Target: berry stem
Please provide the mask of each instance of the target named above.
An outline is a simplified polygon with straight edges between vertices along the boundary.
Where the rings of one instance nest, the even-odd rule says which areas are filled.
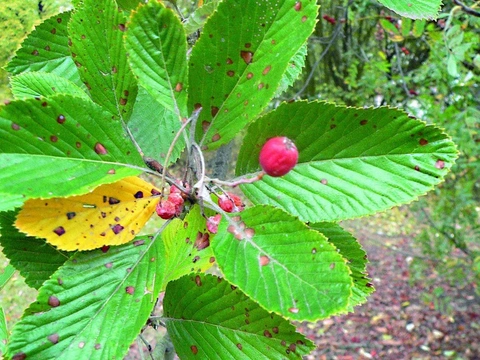
[[[206,176],[205,177],[205,181],[212,183],[218,186],[226,186],[234,188],[242,184],[249,184],[257,181],[262,179],[265,174],[262,170],[257,175],[251,178],[241,177],[238,178],[231,181],[226,181],[218,179],[212,179]]]
[[[176,134],[170,146],[166,155],[164,163],[165,165],[164,171],[162,173],[161,183],[160,186],[162,195],[163,197],[165,187],[166,169],[168,165],[168,162],[170,158],[173,151],[174,147],[178,140],[181,135],[190,123],[196,124],[196,119],[197,121],[201,109],[197,109],[199,110],[194,111],[191,117],[186,120],[182,125],[178,132]],[[188,148],[188,143],[187,146]]]

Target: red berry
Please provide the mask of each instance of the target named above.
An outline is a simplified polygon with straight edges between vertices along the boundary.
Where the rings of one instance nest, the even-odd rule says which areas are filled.
[[[240,197],[232,193],[227,192],[226,194],[222,195],[218,198],[218,204],[222,210],[229,213],[242,211],[244,209],[244,205]]]
[[[207,225],[206,223],[207,229],[208,231],[214,234],[216,234],[218,230],[218,226],[221,220],[222,215],[221,214],[217,214],[214,216],[212,216],[207,219]]]
[[[263,146],[260,152],[259,159],[260,164],[265,173],[274,177],[279,177],[284,175],[294,168],[298,160],[298,151],[294,143],[286,137],[275,137],[268,140]]]
[[[164,201],[162,201],[158,203],[156,207],[156,211],[159,217],[166,220],[173,218],[176,215],[177,211],[176,205],[172,202],[168,200]]]
[[[183,208],[184,200],[181,194],[179,193],[170,193],[167,200],[168,201],[172,202],[176,207],[176,208],[181,210],[182,206]],[[181,212],[180,210],[179,212]]]

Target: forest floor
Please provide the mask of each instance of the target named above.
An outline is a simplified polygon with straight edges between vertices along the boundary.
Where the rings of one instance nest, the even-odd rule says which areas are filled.
[[[328,360],[380,359],[384,360],[457,359],[480,359],[480,298],[475,292],[475,285],[471,283],[464,284],[460,287],[451,285],[436,271],[439,264],[426,259],[431,269],[428,279],[411,283],[409,264],[414,256],[421,256],[413,245],[412,236],[404,234],[386,235],[382,231],[376,232],[370,227],[363,227],[361,221],[354,221],[347,225],[362,244],[368,255],[369,262],[368,271],[376,290],[364,305],[357,307],[353,314],[335,317],[313,324],[301,324],[300,331],[307,335],[317,346],[316,350],[305,359]],[[451,256],[463,256],[455,252]]]
[[[475,292],[475,285],[468,281],[459,286],[445,280],[437,270],[442,264],[428,259],[428,277],[419,277],[420,281],[412,282],[410,262],[415,258],[424,257],[413,244],[415,232],[405,228],[397,222],[374,218],[351,221],[344,224],[362,244],[368,255],[369,262],[368,271],[376,290],[364,305],[357,307],[354,313],[327,319],[314,324],[301,323],[297,328],[317,345],[315,352],[304,358],[310,360],[362,360],[367,359],[398,360],[425,360],[435,359],[480,360],[480,298]],[[0,305],[4,308],[9,329],[20,318],[24,308],[35,299],[36,291],[27,287],[17,272],[0,294]],[[132,345],[128,360],[148,358],[140,356],[137,342]],[[6,265],[7,261],[0,252],[0,266]],[[451,256],[463,256],[455,251]],[[392,223],[396,225],[392,232]]]

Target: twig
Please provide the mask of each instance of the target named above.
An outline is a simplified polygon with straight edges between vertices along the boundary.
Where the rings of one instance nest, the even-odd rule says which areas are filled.
[[[321,54],[319,58],[314,64],[304,84],[300,90],[293,96],[293,99],[298,99],[308,86],[314,75],[315,70],[328,52],[330,48],[336,40],[340,33],[341,33],[342,25],[344,25],[339,21],[335,28],[330,40]],[[350,0],[345,7],[344,18],[347,19],[348,13],[348,9],[354,1]]]
[[[402,87],[404,90],[408,98],[412,97],[408,88],[406,84],[405,77],[400,59],[400,51],[399,47],[397,43],[394,43],[395,52],[396,54],[397,66],[402,79]]]
[[[480,17],[480,11],[478,11],[466,5],[462,2],[459,0],[453,0],[453,3],[461,7],[461,8],[464,12],[473,16]]]

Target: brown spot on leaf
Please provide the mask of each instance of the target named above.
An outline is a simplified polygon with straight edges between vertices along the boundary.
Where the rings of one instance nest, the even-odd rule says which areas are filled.
[[[269,66],[266,66],[264,70],[262,72],[263,75],[267,75],[271,69],[271,65],[267,65]]]
[[[320,183],[321,181],[321,184],[326,185],[328,184],[328,180],[326,179],[321,179]]]
[[[127,286],[125,289],[126,293],[130,295],[133,295],[134,291],[135,290],[133,286]]]
[[[239,350],[242,350],[243,347],[241,343],[237,343],[236,345]]]
[[[24,360],[28,357],[27,356],[25,353],[21,352],[20,352],[13,355],[12,360]]]
[[[249,72],[246,77],[248,79],[249,79],[253,78],[254,74],[250,72]]]
[[[202,286],[202,283],[201,278],[198,274],[195,278],[195,282],[198,287]]]
[[[427,140],[423,138],[422,137],[419,141],[420,146],[424,146],[428,144],[428,140]]]
[[[215,117],[219,110],[219,108],[215,106],[211,106],[211,113],[212,117]]]
[[[368,122],[369,121],[365,119],[360,121],[360,125],[363,126],[367,124]]]
[[[246,64],[250,64],[253,60],[253,53],[249,51],[244,51],[243,49],[240,53],[240,55],[245,62]]]
[[[31,54],[35,56],[38,56],[39,54],[38,50],[34,50]]]
[[[47,338],[51,343],[56,344],[57,344],[59,340],[59,336],[58,333],[54,333],[56,334],[53,334],[47,337]]]
[[[76,213],[74,212],[67,212],[67,213],[66,215],[68,220],[69,220],[73,219],[76,215]]]
[[[56,235],[60,236],[64,234],[65,234],[66,231],[65,230],[62,226],[58,226],[58,227],[53,230],[53,231]]]
[[[302,16],[301,21],[304,22],[307,20],[307,16]]]
[[[259,259],[259,263],[261,266],[265,266],[269,264],[270,260],[268,256],[262,255]]]
[[[220,140],[221,137],[220,134],[217,133],[213,135],[212,138],[212,142],[216,142],[216,141]]]
[[[54,135],[51,135],[50,137],[50,141],[52,142],[56,142],[58,141],[58,137]]]
[[[108,202],[110,205],[114,205],[120,203],[120,200],[116,198],[112,197],[108,197]]]
[[[61,124],[65,123],[66,119],[64,115],[60,114],[61,115],[58,115],[57,119],[57,123]]]
[[[104,253],[105,253],[109,250],[110,246],[105,245],[101,247],[101,251]]]
[[[118,29],[122,32],[125,32],[126,28],[125,24],[122,24],[122,23],[118,25]]]
[[[119,234],[124,228],[121,224],[114,224],[116,225],[112,226],[112,231],[113,231],[115,235]]]
[[[300,11],[302,7],[302,5],[301,1],[297,1],[294,6],[294,8],[296,11]]]
[[[272,338],[272,334],[267,330],[264,331],[264,336],[268,338]]]
[[[278,327],[273,327],[272,330],[276,335],[277,333],[278,335],[279,331]]]
[[[437,160],[435,164],[435,167],[438,169],[444,169],[445,165],[445,162],[442,160]]]
[[[104,146],[104,145],[98,142],[97,142],[94,147],[95,152],[100,155],[104,155],[108,153],[108,152]]]
[[[190,346],[190,348],[191,350],[194,355],[197,355],[198,351],[198,350],[197,346],[194,345]]]
[[[292,307],[287,310],[290,312],[296,314],[299,312],[299,309],[294,307]]]
[[[52,307],[56,307],[60,306],[60,300],[55,296],[51,295],[48,299],[48,305]]]
[[[199,251],[204,249],[208,247],[210,244],[209,237],[209,233],[206,233],[198,232],[197,235],[194,245]]]
[[[16,131],[20,130],[20,126],[18,124],[14,123],[12,123],[11,126],[12,129]]]
[[[181,92],[183,88],[183,84],[180,82],[176,84],[175,89],[176,92]]]
[[[97,343],[98,344],[95,344],[94,348],[97,350],[101,349],[101,344]]]
[[[230,70],[226,72],[227,76],[232,77],[236,74],[235,73],[233,70]]]
[[[119,104],[123,106],[126,105],[128,100],[125,98],[120,98]]]

